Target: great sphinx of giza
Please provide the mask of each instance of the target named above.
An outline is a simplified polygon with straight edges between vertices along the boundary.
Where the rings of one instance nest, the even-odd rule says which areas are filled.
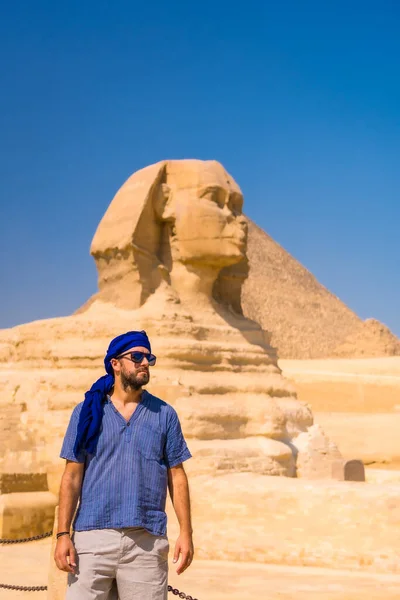
[[[309,406],[298,401],[293,387],[283,376],[277,364],[277,352],[269,343],[269,335],[255,322],[244,317],[240,306],[240,290],[247,273],[247,223],[242,213],[243,197],[237,184],[218,162],[194,160],[161,161],[134,173],[118,191],[101,221],[93,239],[91,249],[98,271],[99,291],[72,316],[34,322],[1,332],[1,360],[6,371],[1,380],[3,403],[15,422],[3,461],[2,469],[44,471],[58,456],[60,444],[72,407],[82,400],[84,392],[102,372],[102,360],[110,339],[128,329],[145,329],[151,339],[154,353],[159,357],[157,367],[153,370],[149,390],[175,406],[191,451],[197,461],[191,461],[196,473],[225,473],[231,471],[252,471],[260,474],[296,476],[296,451],[293,440],[312,426],[313,418]]]

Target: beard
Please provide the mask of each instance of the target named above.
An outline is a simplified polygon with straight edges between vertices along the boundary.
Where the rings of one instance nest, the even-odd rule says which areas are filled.
[[[131,389],[136,391],[140,389],[144,385],[145,385],[149,382],[150,376],[148,371],[143,370],[135,374],[133,373],[125,373],[121,370],[121,384],[125,392],[130,388]]]

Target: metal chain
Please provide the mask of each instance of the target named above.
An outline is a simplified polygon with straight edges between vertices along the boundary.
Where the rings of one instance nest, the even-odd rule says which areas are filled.
[[[28,537],[30,538],[14,539],[0,539],[0,544],[9,544],[20,543],[39,540],[48,537],[52,536],[53,532],[51,531],[36,536]]]
[[[168,591],[172,592],[174,596],[175,595],[179,595],[179,597],[188,600],[198,600],[189,595],[187,595],[183,592],[181,592],[177,589],[172,587],[173,586],[168,585]]]
[[[45,591],[47,590],[47,586],[19,586],[15,585],[3,584],[0,583],[0,588],[22,591]]]

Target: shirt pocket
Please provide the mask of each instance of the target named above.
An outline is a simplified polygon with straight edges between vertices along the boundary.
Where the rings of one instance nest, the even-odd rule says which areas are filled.
[[[136,425],[134,433],[134,439],[135,449],[143,456],[147,459],[161,462],[163,458],[165,437],[161,430],[148,424],[143,424],[141,423]]]

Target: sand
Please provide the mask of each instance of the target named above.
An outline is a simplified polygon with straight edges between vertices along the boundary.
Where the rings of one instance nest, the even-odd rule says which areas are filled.
[[[291,567],[253,563],[239,563],[227,561],[210,561],[194,559],[190,568],[178,577],[175,572],[176,566],[172,564],[172,556],[170,556],[169,584],[199,600],[252,600],[257,597],[263,600],[284,599],[309,600],[317,599],[332,600],[392,600],[400,598],[400,576],[396,575],[371,573],[308,567]],[[36,542],[0,547],[0,582],[19,585],[46,585],[50,546],[49,539]],[[47,592],[23,592],[0,589],[0,600],[20,600],[24,599],[47,600]],[[176,597],[169,591],[168,598]],[[24,565],[21,569],[16,565]]]

